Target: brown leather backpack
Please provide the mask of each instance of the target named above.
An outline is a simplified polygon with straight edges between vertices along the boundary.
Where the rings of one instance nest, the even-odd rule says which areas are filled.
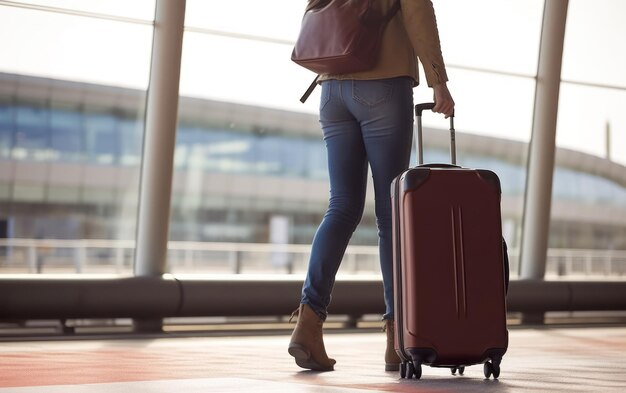
[[[388,22],[400,8],[400,1],[396,1],[390,10],[385,14],[381,14],[374,6],[375,0],[332,0],[322,7],[308,10],[303,17],[300,33],[292,53],[291,59],[298,64],[318,74],[327,73],[337,74],[364,71],[372,68],[377,61],[380,41],[385,27]]]
[[[331,0],[327,2],[321,2],[322,6],[309,9],[305,12],[302,22],[301,29],[292,53],[291,59],[298,64],[318,74],[328,73],[332,74],[351,73],[372,69],[378,59],[380,42],[384,29],[387,24],[400,8],[400,0],[396,1],[390,10],[385,14],[381,14],[374,5],[375,0]],[[306,93],[304,99],[309,96]]]

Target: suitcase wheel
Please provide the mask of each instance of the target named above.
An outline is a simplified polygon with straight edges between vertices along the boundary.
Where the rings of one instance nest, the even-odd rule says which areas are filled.
[[[488,361],[484,363],[484,374],[486,379],[489,379],[493,374],[494,379],[498,379],[498,378],[500,374],[500,365],[497,363],[493,363]]]
[[[422,368],[420,363],[416,362],[403,362],[400,366],[400,374],[401,378],[412,379],[414,376],[416,379],[420,379],[422,374]]]
[[[413,362],[409,362],[409,366],[408,369],[409,369],[407,378],[412,378],[414,375],[415,379],[420,379],[422,374],[422,369],[421,364],[415,361]]]
[[[459,375],[464,375],[465,368],[464,366],[461,366],[457,367],[452,367],[451,370],[452,375],[456,375],[457,370],[459,373]]]

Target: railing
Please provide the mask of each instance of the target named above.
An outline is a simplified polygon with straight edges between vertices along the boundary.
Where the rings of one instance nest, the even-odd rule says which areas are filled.
[[[547,262],[546,276],[574,276],[597,277],[622,277],[626,278],[626,250],[596,250],[574,249],[548,249]]]
[[[132,274],[135,242],[130,240],[63,240],[41,239],[0,239],[0,274],[21,273],[79,273],[102,274]],[[195,242],[169,241],[168,246],[168,265],[170,273],[253,274],[302,274],[306,272],[311,245]],[[546,276],[552,278],[626,278],[626,250],[549,249],[548,253]],[[374,246],[348,246],[339,273],[346,275],[366,275],[379,274],[378,248]],[[509,249],[511,277],[516,277],[518,269],[519,250]]]
[[[0,239],[0,273],[89,273],[122,274],[132,272],[135,242],[130,240],[62,240],[40,239]],[[169,241],[168,246],[168,268],[171,273],[208,273],[229,274],[252,273],[287,274],[305,273],[310,252],[310,245],[200,242],[189,242]],[[349,246],[346,251],[341,271],[345,274],[369,274],[379,272],[378,251],[377,247],[367,246]]]

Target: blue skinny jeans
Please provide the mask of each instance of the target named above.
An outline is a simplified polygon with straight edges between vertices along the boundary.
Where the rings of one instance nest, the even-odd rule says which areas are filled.
[[[306,280],[303,285],[301,303],[308,304],[322,319],[326,318],[336,274],[350,239],[361,219],[365,202],[368,171],[368,163],[371,168],[375,193],[375,210],[378,230],[380,263],[384,287],[385,311],[383,319],[393,319],[393,253],[390,185],[393,179],[408,167],[412,142],[413,109],[413,80],[407,77],[377,80],[331,80],[322,82],[320,106],[320,121],[327,150],[330,190],[329,206],[314,236]]]

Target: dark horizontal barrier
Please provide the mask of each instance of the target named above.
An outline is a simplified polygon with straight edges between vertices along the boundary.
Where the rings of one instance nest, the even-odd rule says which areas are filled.
[[[0,320],[99,318],[135,318],[140,319],[174,317],[211,316],[255,316],[288,315],[298,306],[302,281],[291,278],[271,279],[253,279],[235,275],[232,279],[177,277],[166,275],[162,277],[87,278],[61,278],[50,276],[18,277],[0,278]],[[584,282],[562,281],[514,280],[510,283],[508,298],[508,310],[514,312],[587,311],[626,310],[626,281],[592,281]],[[356,316],[366,314],[382,314],[384,310],[382,283],[375,280],[337,280],[329,313]]]

